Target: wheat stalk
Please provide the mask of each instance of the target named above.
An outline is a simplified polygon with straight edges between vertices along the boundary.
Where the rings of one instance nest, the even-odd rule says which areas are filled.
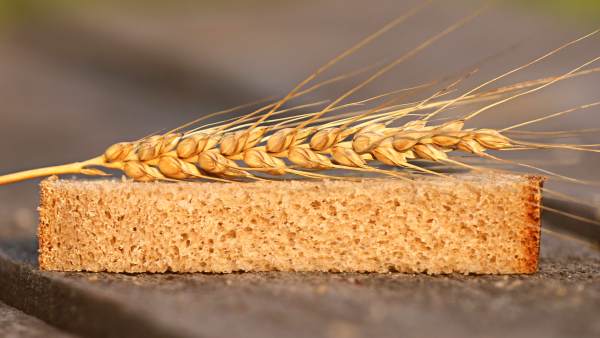
[[[491,150],[498,151],[557,148],[594,152],[600,152],[591,145],[545,144],[517,140],[507,136],[513,129],[582,109],[593,107],[596,103],[581,106],[498,130],[483,128],[465,128],[465,123],[481,113],[522,96],[530,94],[563,80],[600,71],[600,68],[583,69],[600,59],[595,58],[564,74],[477,92],[486,86],[548,58],[562,50],[596,34],[598,30],[571,41],[528,62],[479,85],[452,99],[439,99],[453,92],[460,82],[475,73],[476,69],[469,72],[447,86],[422,100],[407,104],[394,105],[408,92],[433,86],[433,82],[342,105],[342,101],[445,36],[460,28],[479,15],[484,9],[477,10],[381,68],[320,110],[313,113],[284,117],[288,111],[321,104],[321,102],[283,110],[279,109],[289,101],[316,90],[325,85],[353,77],[369,70],[369,67],[324,81],[306,89],[304,87],[338,62],[351,55],[412,16],[428,5],[428,1],[404,14],[334,58],[311,74],[280,99],[238,118],[207,125],[198,125],[206,118],[249,107],[265,100],[208,115],[160,135],[152,135],[136,141],[117,143],[108,147],[103,154],[86,161],[32,170],[0,176],[0,185],[43,176],[70,174],[101,176],[109,175],[104,169],[117,170],[137,181],[175,181],[200,179],[227,182],[240,179],[251,180],[269,179],[288,174],[305,177],[343,179],[325,172],[331,169],[368,172],[410,179],[409,172],[443,175],[435,171],[418,166],[412,160],[421,160],[472,169],[477,168],[452,158],[453,153],[461,152],[489,160],[504,161],[487,153]],[[433,118],[454,106],[472,104],[486,101],[494,101],[466,116],[438,124],[432,124]],[[391,98],[370,109],[346,112],[336,116],[323,117],[331,112],[363,105],[390,96]],[[405,168],[407,173],[378,168],[381,165]],[[397,126],[397,121],[415,115],[419,117]],[[429,110],[434,111],[424,115],[418,115]]]

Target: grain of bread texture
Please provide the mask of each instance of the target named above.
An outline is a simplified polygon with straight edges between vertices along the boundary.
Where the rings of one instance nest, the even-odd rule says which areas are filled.
[[[532,273],[537,271],[540,237],[541,177],[507,174],[462,175],[450,178],[424,177],[413,181],[369,178],[359,181],[280,181],[245,183],[141,183],[111,180],[92,181],[48,179],[42,182],[39,235],[39,267],[44,270],[129,272],[197,272],[226,273],[240,271],[423,272],[431,274],[448,273],[500,274]]]

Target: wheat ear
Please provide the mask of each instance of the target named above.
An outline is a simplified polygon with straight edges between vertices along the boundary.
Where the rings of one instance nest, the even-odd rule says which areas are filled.
[[[281,99],[241,117],[207,126],[197,126],[204,118],[198,119],[163,134],[152,135],[136,141],[118,143],[111,146],[101,155],[87,161],[21,172],[0,177],[0,185],[48,175],[77,174],[100,176],[109,175],[101,168],[121,171],[134,180],[143,181],[165,180],[172,181],[203,179],[227,182],[234,180],[260,180],[289,174],[311,178],[345,178],[314,172],[319,170],[340,169],[363,171],[409,179],[406,172],[417,172],[444,176],[444,174],[414,164],[411,160],[422,160],[473,169],[478,168],[449,157],[453,152],[460,151],[483,158],[501,160],[485,152],[492,150],[543,149],[552,148],[600,152],[589,145],[549,145],[512,139],[502,132],[595,105],[591,104],[498,130],[479,128],[464,129],[465,122],[487,110],[525,95],[533,93],[562,80],[599,71],[600,69],[581,70],[600,58],[596,58],[563,75],[506,86],[476,94],[479,89],[540,61],[576,43],[594,35],[596,31],[565,44],[527,63],[482,84],[453,99],[438,100],[461,82],[461,78],[423,100],[414,103],[392,106],[399,98],[395,97],[367,110],[344,113],[340,116],[323,118],[325,114],[388,96],[387,94],[344,105],[338,105],[345,99],[438,40],[462,26],[480,14],[484,9],[478,10],[422,43],[412,50],[383,67],[319,111],[308,114],[269,119],[294,109],[310,107],[313,103],[280,111],[281,106],[290,100],[317,89],[323,85],[349,77],[342,76],[328,80],[307,89],[302,88],[323,72],[415,14],[425,6],[427,2],[414,8],[330,61],[309,76]],[[496,99],[498,100],[464,117],[439,124],[432,124],[432,118],[452,106]],[[396,121],[430,109],[434,112],[395,127]],[[212,117],[257,104],[253,103],[208,115]],[[380,165],[405,168],[405,172],[377,168]]]
[[[506,137],[499,137],[495,131],[457,131],[458,121],[447,122],[443,126],[425,127],[426,121],[416,120],[408,123],[401,127],[389,128],[382,122],[418,111],[420,101],[411,106],[379,114],[376,118],[346,129],[342,134],[337,135],[334,128],[348,123],[348,119],[336,119],[321,126],[304,128],[298,131],[292,128],[279,129],[264,137],[268,127],[256,128],[248,138],[242,133],[235,135],[226,135],[229,141],[222,145],[223,134],[215,134],[209,129],[195,129],[189,133],[170,133],[148,137],[138,141],[117,143],[107,148],[104,154],[82,162],[31,170],[0,176],[0,185],[8,184],[43,176],[74,174],[105,176],[109,174],[98,168],[119,170],[131,178],[140,181],[194,179],[199,178],[213,180],[228,181],[234,178],[254,178],[248,172],[237,165],[236,161],[244,161],[250,169],[265,174],[278,175],[291,174],[315,178],[329,177],[303,171],[287,165],[287,161],[298,167],[316,169],[347,167],[369,169],[368,163],[380,162],[384,164],[405,166],[409,160],[418,156],[442,160],[446,157],[437,151],[431,158],[431,145],[476,153],[483,150],[484,145],[498,148],[497,144],[503,144],[507,151],[516,147],[506,145]],[[553,81],[553,77],[513,85],[466,97],[459,101],[449,100],[432,102],[419,108],[425,110],[449,104],[468,103],[495,97],[490,94],[505,93]],[[417,147],[417,154],[409,152],[395,154],[406,149],[400,144],[407,141],[416,144],[426,145]],[[299,147],[291,155],[295,162],[288,159],[291,146]],[[381,142],[384,136],[392,136],[392,142]],[[341,142],[341,135],[352,140]],[[427,133],[416,139],[418,131]],[[372,168],[372,172],[389,173]],[[200,174],[189,165],[198,167]],[[444,133],[430,134],[444,129]],[[428,143],[431,138],[437,143]],[[357,112],[356,117],[365,113]],[[581,75],[589,74],[585,70]],[[516,148],[525,148],[522,144]],[[244,141],[244,148],[239,146]],[[165,158],[179,159],[174,161]],[[211,150],[209,154],[202,154]]]

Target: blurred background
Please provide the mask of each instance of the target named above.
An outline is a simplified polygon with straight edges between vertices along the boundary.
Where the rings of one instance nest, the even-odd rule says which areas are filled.
[[[273,95],[282,95],[315,69],[343,50],[415,5],[418,1],[381,0],[231,1],[202,0],[142,1],[4,0],[0,2],[0,154],[0,173],[86,159],[100,153],[112,143],[141,137],[158,130],[172,128],[204,114]],[[354,98],[366,98],[386,91],[412,86],[462,72],[488,57],[480,71],[460,87],[464,90],[522,64],[566,42],[596,29],[600,22],[600,2],[596,0],[562,1],[514,1],[498,1],[490,11],[357,93]],[[481,5],[480,1],[439,1],[367,48],[327,73],[326,78],[397,57]],[[563,82],[489,111],[472,121],[471,126],[501,127],[599,100],[600,75],[590,75]],[[499,85],[564,73],[600,54],[600,37],[594,37],[564,51],[542,63],[501,81]],[[27,182],[0,189],[0,218],[22,230],[35,231],[35,209],[37,202],[37,182]],[[600,154],[544,150],[534,158],[546,168],[583,179],[599,181]],[[600,127],[599,109],[590,109],[542,123],[528,129],[549,130]],[[296,102],[303,103],[334,97],[360,80],[356,78],[323,89]],[[600,202],[593,189],[571,184],[557,187],[594,203]],[[600,143],[600,137],[593,133],[556,142]],[[0,235],[12,230],[0,226]]]

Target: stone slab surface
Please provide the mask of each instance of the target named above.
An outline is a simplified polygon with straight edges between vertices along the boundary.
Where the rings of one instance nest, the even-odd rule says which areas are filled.
[[[59,328],[85,336],[100,337],[237,337],[394,337],[400,334],[407,337],[436,337],[442,335],[450,337],[597,337],[600,333],[600,322],[596,321],[600,310],[600,254],[575,242],[555,239],[543,236],[541,270],[535,275],[510,276],[469,276],[457,275],[437,276],[394,274],[257,273],[216,275],[206,274],[124,274],[39,272],[36,267],[36,242],[30,238],[2,243],[0,259],[0,299]]]
[[[24,313],[1,302],[0,303],[0,337],[7,338],[40,338],[44,337],[67,338],[74,338],[74,335],[68,334],[48,325],[40,320]]]

